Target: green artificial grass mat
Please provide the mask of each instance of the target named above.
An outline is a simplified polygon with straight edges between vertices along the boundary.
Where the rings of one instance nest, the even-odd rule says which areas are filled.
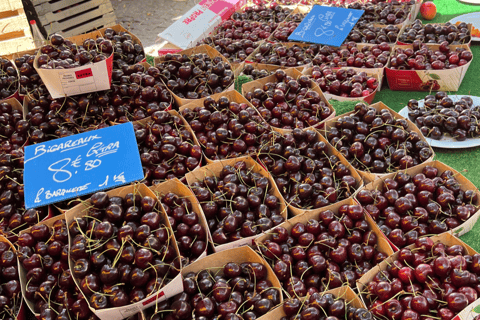
[[[480,186],[480,147],[459,150],[435,149],[436,159],[444,163],[461,172],[462,174],[479,188]],[[471,48],[473,55],[473,60],[458,91],[450,94],[469,95],[480,96],[480,47],[477,43],[472,42]],[[435,0],[433,1],[437,8],[437,15],[434,20],[428,22],[439,23],[443,23],[448,21],[455,17],[466,13],[480,11],[480,5],[474,5],[464,4],[455,0]],[[415,99],[419,100],[424,98],[429,92],[419,92],[393,91],[389,89],[387,85],[383,85],[381,91],[376,94],[374,102],[381,101],[394,110],[398,112],[404,107],[410,99]],[[480,219],[469,233],[459,237],[464,241],[478,251],[480,251]]]

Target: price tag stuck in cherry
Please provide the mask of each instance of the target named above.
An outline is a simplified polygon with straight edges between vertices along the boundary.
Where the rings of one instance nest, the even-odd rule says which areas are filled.
[[[294,41],[306,42],[333,46],[338,47],[342,45],[346,38],[364,12],[364,10],[349,9],[316,5],[315,5],[294,31],[288,38],[289,40]]]
[[[114,188],[137,180],[141,180],[144,176],[132,122],[106,128],[79,134],[25,147],[24,173],[25,205],[27,209],[46,205],[107,189]]]

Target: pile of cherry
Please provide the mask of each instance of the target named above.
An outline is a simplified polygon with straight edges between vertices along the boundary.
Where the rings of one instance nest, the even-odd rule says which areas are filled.
[[[25,299],[34,303],[35,312],[40,314],[40,319],[48,319],[67,320],[72,318],[85,319],[98,319],[90,310],[85,299],[86,287],[77,288],[72,276],[83,271],[77,267],[70,271],[68,263],[68,229],[64,219],[58,219],[50,227],[44,224],[38,224],[19,235],[17,243],[18,247],[18,259],[25,275]]]
[[[341,297],[336,297],[330,293],[323,293],[315,292],[304,301],[303,301],[297,297],[293,297],[285,301],[282,308],[286,316],[279,320],[297,319],[301,320],[320,319],[324,316],[326,316],[328,320],[338,320],[342,319],[353,320],[373,320],[373,315],[366,308],[356,308],[351,305]]]
[[[8,242],[4,242],[3,239],[0,239],[0,319],[7,320],[14,320],[19,310],[20,305],[22,301],[17,261],[17,256],[13,249]]]
[[[281,293],[278,288],[273,287],[272,283],[267,276],[267,269],[263,264],[256,262],[250,262],[240,263],[230,262],[221,267],[208,268],[197,272],[192,272],[185,274],[183,282],[184,292],[160,303],[145,311],[147,320],[162,320],[177,319],[182,320],[201,319],[254,320],[264,315],[281,303]]]
[[[412,25],[406,27],[403,32],[399,37],[398,40],[404,43],[411,43],[416,40],[427,43],[439,44],[445,41],[452,45],[466,44],[470,41],[471,35],[467,25],[464,21],[458,25],[452,24],[448,22],[444,24],[429,24],[423,25],[421,20],[417,19],[413,23]]]
[[[215,245],[220,245],[257,235],[270,229],[284,222],[287,212],[280,212],[282,199],[277,198],[273,191],[275,186],[271,185],[268,178],[248,167],[244,161],[238,161],[233,166],[229,165],[224,166],[218,176],[208,176],[203,180],[190,183],[190,187],[201,205]]]
[[[194,109],[185,108],[180,112],[189,124],[195,134],[202,149],[204,155],[211,160],[216,160],[239,157],[246,155],[255,155],[263,143],[270,129],[269,125],[261,117],[256,109],[243,102],[230,101],[228,97],[224,96],[215,101],[212,97],[207,97],[204,101],[202,106],[195,107]]]
[[[27,95],[32,96],[38,99],[38,97],[44,95],[48,95],[48,92],[42,80],[37,72],[34,67],[34,61],[36,53],[32,54],[25,54],[21,56],[14,59],[15,66],[17,67],[19,74],[19,85],[20,83],[19,93],[22,95]]]
[[[313,66],[310,77],[317,83],[324,94],[331,94],[344,97],[365,97],[371,95],[378,87],[379,83],[376,77],[368,76],[365,71],[358,72],[351,68],[347,69],[339,69],[335,71],[328,67]]]
[[[262,88],[258,88],[253,91],[244,93],[245,98],[251,102],[253,106],[257,108],[264,120],[268,122],[271,126],[284,129],[305,128],[318,125],[322,121],[328,118],[333,112],[316,91],[313,90],[314,84],[312,80],[307,76],[303,75],[296,79],[286,74],[284,70],[280,69],[274,72],[275,77],[274,81],[265,83]]]
[[[244,75],[248,77],[253,80],[257,80],[268,76],[274,74],[275,71],[269,71],[260,67],[255,67],[255,65],[253,64],[246,64],[240,74],[240,75]]]
[[[294,45],[290,47],[281,43],[277,43],[263,42],[255,51],[251,59],[253,62],[272,65],[277,65],[288,68],[302,66],[306,65],[312,62],[312,59],[317,55],[320,45],[312,44],[308,46],[302,46]]]
[[[358,21],[345,40],[345,43],[352,42],[359,43],[376,44],[380,44],[384,42],[394,44],[392,43],[396,43],[400,28],[394,25],[380,26],[364,21]]]
[[[332,126],[326,130],[325,135],[329,142],[344,155],[347,160],[358,170],[376,173],[389,173],[412,167],[426,161],[433,155],[433,151],[426,141],[416,132],[409,129],[409,122],[404,119],[396,119],[392,113],[387,109],[378,110],[363,103],[358,103],[351,114],[339,117]]]
[[[38,67],[44,69],[64,69],[73,68],[92,63],[103,61],[113,54],[114,68],[117,69],[125,65],[131,65],[141,62],[145,57],[143,48],[140,43],[134,43],[131,35],[127,32],[122,31],[118,33],[111,28],[107,28],[102,36],[95,39],[90,38],[85,40],[79,46],[68,39],[64,39],[61,35],[55,34],[50,37],[50,43],[45,45],[40,48],[40,55],[38,58]]]
[[[474,106],[472,98],[467,96],[462,97],[458,100],[454,101],[448,96],[446,92],[439,91],[434,95],[427,95],[424,100],[423,106],[419,106],[419,102],[412,98],[408,103],[408,116],[417,126],[422,132],[423,136],[435,139],[441,139],[445,134],[453,137],[458,141],[462,141],[468,138],[477,138],[480,134],[480,128],[477,120],[480,116],[480,106]]]
[[[390,2],[380,2],[376,4],[372,4],[370,3],[364,4],[360,2],[355,2],[346,6],[347,8],[351,9],[364,10],[365,12],[362,16],[359,22],[363,22],[374,23],[384,25],[398,25],[404,22],[409,16],[410,12],[412,8],[415,4],[415,0],[411,0],[407,2],[394,1]]]
[[[333,68],[342,67],[373,68],[383,68],[387,64],[390,54],[390,46],[385,42],[371,46],[366,46],[360,49],[357,46],[356,42],[347,42],[344,46],[337,48],[338,47],[323,46],[319,51],[318,55],[312,60],[313,64],[321,67],[328,66]]]
[[[455,228],[475,214],[480,207],[477,191],[473,190],[463,190],[460,183],[451,171],[439,172],[438,168],[430,166],[425,166],[420,173],[413,175],[403,172],[397,173],[395,177],[385,179],[379,188],[375,190],[361,189],[356,198],[377,223],[382,231],[396,247],[401,248],[414,243],[420,237],[427,235],[439,234]]]
[[[195,169],[201,164],[202,156],[202,152],[200,147],[194,143],[193,134],[187,127],[179,116],[170,113],[166,111],[156,111],[151,115],[151,120],[145,124],[135,123],[134,128],[144,174],[142,181],[147,186],[175,178],[183,179],[186,173]]]
[[[272,266],[275,273],[290,297],[302,297],[345,285],[354,287],[356,282],[369,270],[387,257],[387,254],[377,250],[377,235],[371,230],[365,218],[363,209],[361,205],[341,205],[336,212],[329,210],[322,211],[314,216],[305,223],[297,223],[287,230],[283,224],[275,228],[270,232],[271,236],[261,243],[257,243],[258,250]]]
[[[249,39],[234,40],[227,38],[221,38],[223,39],[209,41],[205,39],[205,43],[213,47],[219,52],[228,60],[232,63],[240,63],[246,60],[248,56],[252,54],[257,47],[259,46],[259,42],[255,42]]]
[[[202,98],[225,91],[233,82],[234,76],[229,63],[226,62],[219,56],[211,58],[207,53],[197,53],[190,56],[178,54],[166,54],[162,59],[155,67],[161,71],[161,77],[163,81],[172,92],[182,99],[197,99]]]
[[[180,267],[180,260],[177,254],[177,247],[170,227],[166,222],[158,202],[153,198],[135,193],[128,193],[124,197],[114,196],[109,196],[104,192],[96,192],[86,203],[86,215],[74,219],[68,227],[69,234],[72,240],[70,244],[70,255],[73,265],[73,275],[79,285],[80,289],[93,308],[100,309],[123,306],[140,301],[154,294],[166,285],[178,274]]]
[[[480,273],[479,263],[480,259],[480,254],[469,255],[465,248],[458,244],[448,246],[442,243],[434,243],[430,237],[416,240],[413,248],[405,248],[399,251],[393,261],[388,262],[388,266],[383,270],[377,273],[372,280],[366,286],[364,293],[371,313],[380,319],[443,319],[448,320],[452,319],[469,304],[475,301],[478,296],[478,282],[477,278]]]
[[[288,204],[301,209],[318,209],[348,198],[353,194],[358,186],[350,168],[338,156],[330,154],[327,143],[319,140],[319,134],[314,130],[305,130],[295,129],[290,133],[279,135],[271,132],[269,142],[260,150],[259,159],[272,175],[280,192]]]
[[[0,57],[0,98],[4,99],[9,97],[15,93],[18,89],[18,75],[17,71],[15,67],[10,60]]]

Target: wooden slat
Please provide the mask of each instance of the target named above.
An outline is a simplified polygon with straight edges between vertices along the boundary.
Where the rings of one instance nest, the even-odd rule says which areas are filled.
[[[30,27],[25,14],[24,13],[22,14],[17,16],[9,17],[11,18],[0,19],[0,34],[13,32],[16,31],[22,30]]]
[[[78,0],[64,0],[59,2],[51,3],[46,3],[39,5],[35,6],[35,10],[39,16],[51,14],[57,16],[58,13],[54,13],[55,11],[63,9],[73,5],[79,2]],[[110,2],[107,0],[91,0],[83,4],[62,11],[61,13],[69,11],[69,14],[67,14],[67,17],[79,12],[84,11],[90,8],[93,8],[102,4]],[[56,18],[57,21],[63,18]]]
[[[16,52],[28,50],[36,48],[35,47],[35,45],[31,36],[27,36],[29,37],[22,37],[4,41],[0,41],[0,55],[5,55],[12,54]]]
[[[62,35],[66,37],[78,35],[97,28],[101,28],[115,25],[116,23],[116,17],[114,13],[113,12],[111,13],[105,14],[102,18],[85,24],[83,24],[77,27],[62,33]]]
[[[23,9],[23,5],[21,0],[1,0],[0,3],[0,11],[11,11],[19,9]]]
[[[67,20],[62,22],[58,22],[58,19],[49,20],[44,18],[45,16],[39,18],[42,24],[49,34],[50,33],[60,31],[79,24],[83,21],[87,21],[94,18],[107,14],[111,14],[115,15],[112,7],[110,3],[102,5],[98,8],[92,11],[79,15],[72,19]],[[98,20],[99,24],[101,24],[101,19]],[[78,10],[73,14],[77,14],[79,12]]]

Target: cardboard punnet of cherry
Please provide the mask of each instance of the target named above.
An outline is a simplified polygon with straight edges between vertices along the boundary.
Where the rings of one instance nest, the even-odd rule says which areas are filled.
[[[218,252],[245,245],[252,245],[255,238],[259,235],[269,230],[287,220],[287,207],[276,186],[272,176],[257,162],[248,156],[215,162],[187,174],[186,178],[189,186],[195,195],[205,217],[207,221],[209,237],[211,239],[214,252]]]
[[[355,195],[356,200],[363,206],[365,210],[377,223],[382,231],[388,238],[392,246],[396,250],[412,244],[420,237],[433,234],[440,234],[448,231],[457,236],[461,236],[471,230],[479,216],[480,192],[472,183],[457,171],[438,161],[424,163],[419,166],[388,175],[367,185]]]
[[[106,192],[95,192],[89,199],[65,213],[69,239],[69,265],[73,273],[73,280],[85,297],[83,304],[101,319],[121,319],[139,312],[182,291],[181,279],[182,259],[168,217],[155,194],[142,183],[119,188]]]
[[[121,69],[126,63],[135,64],[145,59],[143,47],[139,39],[120,25],[110,26],[86,34],[65,38],[58,34],[53,34],[48,43],[42,46],[38,51],[33,65],[52,97],[57,98],[110,89],[112,80],[112,68]],[[116,51],[117,45],[121,47]],[[124,53],[120,55],[120,50]]]
[[[187,121],[194,133],[195,142],[200,146],[207,163],[211,163],[221,160],[241,157],[246,155],[255,156],[260,148],[265,142],[271,129],[270,127],[248,100],[235,90],[225,92],[219,97],[208,97],[202,101],[199,100],[180,107],[179,111],[182,117]]]
[[[363,185],[363,181],[358,173],[348,162],[341,153],[334,149],[318,131],[311,129],[302,130],[294,129],[293,131],[281,134],[272,132],[268,143],[263,146],[258,156],[258,160],[268,171],[272,176],[281,195],[293,215],[300,215],[306,213],[317,213],[330,208],[337,203],[344,203],[358,191]]]
[[[0,77],[2,78],[0,92],[0,101],[11,98],[20,99],[19,90],[19,75],[17,69],[10,59],[6,57],[0,56]]]
[[[255,239],[255,248],[272,267],[276,275],[282,283],[282,287],[289,297],[302,297],[309,296],[346,285],[354,288],[356,283],[366,272],[389,256],[394,252],[383,234],[370,216],[364,212],[363,208],[351,198],[319,212],[308,212],[294,217]]]
[[[411,245],[400,250],[372,269],[357,282],[357,288],[360,295],[367,307],[377,319],[399,319],[410,318],[415,319],[423,316],[427,319],[460,319],[460,315],[465,308],[477,300],[478,292],[478,284],[477,275],[480,271],[479,265],[480,254],[450,233],[444,233],[436,236],[419,238]]]
[[[212,254],[182,269],[183,283],[183,292],[150,308],[145,311],[146,319],[150,320],[161,319],[206,319],[212,318],[225,319],[270,319],[272,309],[283,304],[283,297],[280,287],[280,283],[270,267],[257,253],[247,246],[235,248]]]
[[[327,139],[330,144],[338,150],[367,182],[371,181],[390,173],[417,166],[422,163],[433,159],[434,152],[417,126],[380,102],[368,106],[364,103],[359,103],[355,106],[355,110],[327,121],[324,126],[319,132]]]

